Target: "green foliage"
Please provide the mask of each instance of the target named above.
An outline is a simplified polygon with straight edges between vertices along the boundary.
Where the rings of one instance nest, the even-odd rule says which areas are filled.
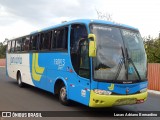
[[[160,63],[160,38],[153,39],[149,37],[149,38],[143,40],[146,42],[144,42],[147,55],[148,64],[149,63]]]
[[[6,45],[2,45],[4,44],[0,42],[0,58],[5,58],[6,56]]]

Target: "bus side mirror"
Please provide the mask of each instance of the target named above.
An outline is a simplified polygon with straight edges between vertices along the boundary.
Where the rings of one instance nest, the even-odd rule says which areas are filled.
[[[89,57],[96,57],[96,36],[94,34],[90,34],[88,35],[89,43]]]

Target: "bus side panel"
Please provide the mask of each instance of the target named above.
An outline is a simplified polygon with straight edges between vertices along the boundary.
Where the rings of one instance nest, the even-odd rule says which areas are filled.
[[[23,82],[28,84],[30,85],[34,85],[31,78],[30,67],[29,54],[27,53],[23,53],[25,54],[8,54],[7,57],[7,70],[8,76],[14,79],[16,79],[17,71],[20,71],[21,73],[22,80]]]
[[[34,85],[39,88],[44,89],[45,89],[46,83],[46,66],[48,58],[46,55],[47,54],[37,53],[30,53],[30,57],[29,55],[30,59],[29,58],[30,62],[30,66],[31,78]]]
[[[54,91],[54,85],[56,80],[60,78],[61,79],[66,81],[66,86],[68,94],[68,99],[70,99],[81,103],[87,105],[89,104],[90,92],[90,86],[89,81],[90,80],[79,77],[75,71],[74,71],[67,53],[25,53],[21,54],[9,54],[7,58],[7,65],[8,75],[16,80],[16,76],[18,69],[21,73],[23,82],[36,87],[49,91],[53,93]]]
[[[7,61],[8,58],[8,53],[6,51],[6,77],[9,77],[8,72],[8,66],[7,68],[8,62],[7,63],[8,59]]]
[[[67,93],[67,95],[68,99],[75,100],[73,101],[79,102],[83,104],[88,105],[89,104],[90,92],[90,88],[89,79],[82,78],[77,75],[77,74],[73,69],[72,65],[68,56],[68,53],[46,53],[48,54],[39,53],[39,62],[38,60],[39,66],[43,67],[46,66],[44,72],[45,75],[46,73],[46,79],[42,79],[40,80],[45,86],[45,90],[49,91],[54,93],[54,86],[57,79],[60,79],[66,83]],[[43,86],[36,84],[35,84],[36,86],[43,87]]]
[[[30,69],[32,77],[32,80],[35,86],[37,87],[53,93],[54,91],[54,87],[55,81],[59,78],[65,80],[63,79],[67,78],[67,72],[66,68],[67,64],[67,55],[68,57],[67,53],[31,53],[30,56]]]
[[[7,59],[6,57],[7,61],[6,65],[7,63],[7,69],[6,67],[8,76],[14,79],[16,79],[16,75],[14,71],[14,69],[16,65],[16,64],[11,61],[12,58],[13,60],[13,56],[16,56],[12,54],[7,54]]]

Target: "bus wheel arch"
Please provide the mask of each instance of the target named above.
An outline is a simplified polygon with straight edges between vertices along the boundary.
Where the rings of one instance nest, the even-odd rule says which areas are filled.
[[[17,83],[19,87],[23,87],[24,83],[23,85],[22,78],[20,70],[18,70],[16,75]]]
[[[65,83],[62,79],[58,79],[55,83],[54,88],[54,93],[57,94],[58,94],[60,103],[64,105],[69,105],[69,100],[67,98],[67,94],[68,96],[67,91],[67,87]]]

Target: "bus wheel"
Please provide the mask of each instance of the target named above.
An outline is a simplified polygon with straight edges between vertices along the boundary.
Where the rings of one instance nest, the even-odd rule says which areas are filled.
[[[69,105],[69,100],[67,100],[67,93],[66,88],[64,84],[62,84],[59,91],[59,98],[60,102],[64,105]]]
[[[17,81],[19,87],[23,87],[23,83],[22,80],[20,72],[19,74],[18,72]]]

